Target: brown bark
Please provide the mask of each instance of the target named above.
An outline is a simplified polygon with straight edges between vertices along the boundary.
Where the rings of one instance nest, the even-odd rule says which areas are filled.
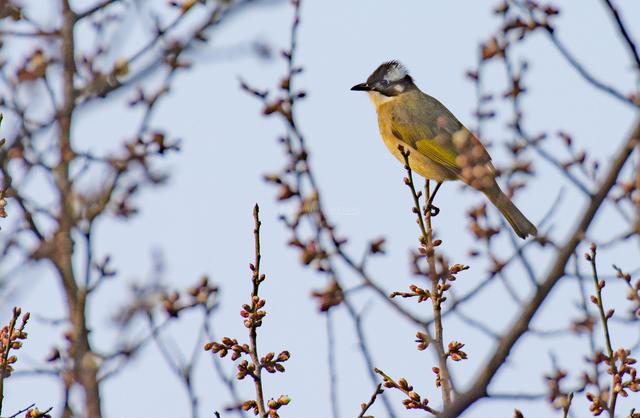
[[[69,318],[72,328],[71,353],[73,360],[73,380],[82,387],[84,394],[84,406],[86,417],[97,418],[101,417],[101,404],[99,386],[97,375],[98,369],[94,360],[90,343],[86,315],[86,286],[78,286],[73,268],[73,244],[72,231],[76,223],[76,216],[73,205],[73,192],[69,172],[69,163],[73,157],[73,151],[71,139],[72,121],[75,104],[74,79],[76,71],[74,55],[74,31],[76,16],[71,8],[68,0],[61,0],[63,15],[63,25],[61,31],[61,55],[63,63],[63,103],[58,115],[59,139],[59,161],[55,169],[55,180],[60,202],[59,225],[53,241],[53,250],[49,256],[62,282],[65,293]]]

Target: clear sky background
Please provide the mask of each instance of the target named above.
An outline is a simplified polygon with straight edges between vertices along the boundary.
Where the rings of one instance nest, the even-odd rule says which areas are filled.
[[[90,309],[96,347],[109,346],[118,335],[109,319],[127,302],[127,285],[151,278],[153,251],[160,252],[165,268],[164,283],[182,289],[206,273],[223,288],[221,306],[213,321],[216,334],[245,339],[246,332],[238,313],[250,292],[249,261],[253,259],[252,206],[259,202],[263,221],[263,270],[268,276],[263,288],[269,314],[260,330],[262,352],[288,349],[292,355],[284,375],[268,375],[264,380],[268,398],[288,394],[293,402],[282,410],[282,417],[330,417],[325,322],[309,295],[312,289],[324,287],[324,280],[299,265],[295,251],[287,247],[288,234],[276,218],[287,209],[274,201],[275,190],[261,181],[262,175],[280,168],[284,160],[276,139],[283,129],[279,120],[260,117],[261,105],[238,88],[238,76],[258,87],[273,87],[285,72],[282,60],[262,60],[251,54],[226,54],[232,48],[259,40],[278,50],[288,45],[292,9],[286,1],[269,1],[229,20],[215,35],[212,42],[191,56],[198,64],[178,76],[169,95],[160,106],[154,121],[182,141],[182,151],[160,164],[172,175],[167,186],[143,193],[137,200],[142,213],[131,221],[102,221],[97,229],[97,256],[110,255],[120,276],[106,285]],[[350,238],[349,252],[361,255],[369,239],[386,236],[388,254],[371,262],[372,275],[389,291],[405,289],[411,281],[408,253],[417,243],[418,231],[410,211],[411,197],[402,182],[403,167],[389,155],[379,137],[374,110],[365,95],[349,91],[350,86],[363,81],[383,60],[398,59],[407,65],[420,88],[439,99],[470,128],[476,128],[474,87],[464,75],[477,64],[479,46],[501,23],[491,12],[496,1],[304,0],[297,62],[306,69],[295,85],[309,94],[296,108],[328,210],[340,232]],[[633,110],[587,85],[563,60],[543,35],[538,33],[517,50],[531,62],[526,84],[531,87],[524,99],[525,125],[530,132],[568,130],[578,145],[605,164],[635,120]],[[629,93],[636,84],[626,51],[601,0],[566,0],[559,3],[558,36],[596,76]],[[187,417],[187,399],[153,347],[103,390],[106,417]],[[355,299],[360,309],[365,309],[365,328],[376,365],[395,377],[404,376],[438,405],[439,394],[434,390],[431,353],[415,351],[415,328],[395,316],[374,295],[364,294]],[[514,361],[504,367],[491,389],[541,394],[545,389],[542,374],[551,371],[551,352],[564,367],[578,371],[587,341],[563,335],[549,342],[531,335],[517,345]],[[466,255],[475,244],[467,229],[465,209],[484,198],[477,193],[449,183],[438,194],[438,204],[443,210],[434,222],[450,261],[472,265],[456,284],[463,292],[486,276],[486,265]],[[533,222],[539,222],[560,192],[564,199],[551,223],[554,238],[566,236],[585,200],[547,164],[536,159],[538,177],[516,203]],[[335,314],[340,412],[343,417],[355,416],[372,391],[350,319],[341,307]],[[136,125],[139,115],[127,108],[125,94],[121,100],[88,108],[77,118],[73,133],[77,145],[93,150],[116,149]],[[2,302],[4,319],[11,303],[50,319],[63,316],[62,295],[50,272],[40,267],[17,272],[18,293]],[[457,380],[464,384],[482,365],[493,344],[489,338],[455,318],[446,324],[446,338],[464,341],[470,360],[452,365]],[[60,409],[60,391],[53,381],[25,376],[8,380],[6,411],[17,410],[32,402]],[[494,290],[476,299],[465,311],[500,332],[508,326],[518,309],[497,285]],[[577,285],[565,279],[534,323],[539,329],[560,329],[576,317]],[[201,416],[206,417],[230,402],[217,378],[207,354],[202,356],[197,376]],[[29,368],[44,358],[60,334],[33,319],[19,366]],[[551,411],[544,402],[479,402],[465,417],[509,417],[516,406],[528,417],[550,416]],[[505,127],[508,108],[496,105],[499,117],[482,128],[495,161],[505,161],[504,143],[513,137]],[[168,335],[185,354],[194,346],[197,322],[186,317]],[[640,35],[640,3],[633,0],[616,1],[636,40]],[[600,265],[632,263],[639,253],[633,244],[610,253]],[[595,230],[605,239],[623,225],[610,209],[599,218]],[[488,66],[487,89],[505,90],[505,76],[500,65]],[[145,22],[133,22],[131,31],[120,38],[123,53],[134,49]],[[515,268],[510,276],[520,296],[526,297],[532,289],[523,274]],[[544,274],[548,254],[532,252],[537,274]],[[399,416],[416,415],[402,408],[399,393],[388,392]],[[617,345],[634,342],[622,328],[613,335]],[[238,383],[239,391],[247,398],[253,395],[249,380]],[[576,402],[575,417],[588,416],[584,400]],[[431,307],[404,301],[427,314]],[[373,415],[385,416],[382,404],[375,405]],[[508,240],[504,240],[504,255],[510,254]],[[42,20],[49,16],[43,5]]]

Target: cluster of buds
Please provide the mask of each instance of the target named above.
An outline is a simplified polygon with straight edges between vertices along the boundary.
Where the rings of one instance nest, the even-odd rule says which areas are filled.
[[[506,41],[503,39],[497,37],[493,37],[483,44],[481,50],[482,60],[489,60],[493,58],[499,58],[503,57],[507,47]]]
[[[266,115],[279,114],[286,119],[288,123],[292,125],[294,124],[292,110],[295,102],[300,99],[306,97],[306,91],[301,91],[295,92],[291,91],[291,81],[294,76],[302,72],[302,68],[297,67],[291,69],[291,73],[284,77],[279,83],[279,87],[282,92],[280,96],[270,101],[265,101],[263,110],[263,114]]]
[[[159,301],[162,310],[171,318],[178,318],[180,314],[184,311],[199,307],[203,307],[207,312],[213,309],[217,302],[215,298],[219,290],[217,286],[211,283],[207,277],[203,276],[195,285],[182,292],[176,290],[172,291],[168,291],[162,286],[155,284],[147,286],[133,286],[134,298],[130,305],[119,314],[115,319],[119,322],[125,324],[138,314],[144,314],[147,316],[152,316]],[[106,262],[98,267],[103,273],[105,277],[115,274],[107,265]]]
[[[578,334],[585,333],[585,332],[589,333],[594,330],[595,322],[595,318],[591,315],[586,315],[585,317],[578,319],[572,321],[570,327],[572,331]]]
[[[142,185],[146,182],[150,184],[159,184],[166,180],[166,174],[160,173],[153,169],[150,163],[151,158],[163,156],[170,151],[179,151],[179,141],[175,140],[170,141],[165,134],[159,131],[155,131],[136,138],[124,144],[124,155],[108,157],[104,159],[117,174],[127,174],[137,167],[142,171],[143,178],[132,181],[125,185],[121,185],[116,191],[110,190],[110,186],[105,187],[102,194],[109,197],[108,205],[116,216],[127,218],[135,215],[139,212],[132,202],[133,198],[140,190]],[[90,207],[85,210],[89,213],[96,212]]]
[[[629,181],[619,180],[617,183],[618,192],[614,199],[617,203],[625,199],[630,200],[633,204],[637,205],[640,201],[640,197],[638,193],[638,185],[636,181]]]
[[[626,398],[628,395],[627,391],[636,392],[640,392],[640,380],[637,376],[637,372],[636,368],[632,366],[636,363],[636,359],[630,357],[630,350],[621,348],[618,348],[613,354],[614,362],[619,364],[617,371],[614,376],[614,386],[613,390],[621,396]]]
[[[459,264],[455,264],[449,268],[448,269],[448,275],[447,280],[450,281],[455,281],[457,277],[457,274],[470,268],[468,265]]]
[[[467,213],[471,221],[470,229],[471,231],[477,239],[484,239],[489,240],[500,232],[500,229],[494,226],[489,225],[488,217],[487,216],[486,203],[481,203],[481,204],[470,209]]]
[[[334,279],[323,289],[319,290],[315,290],[311,293],[312,297],[316,298],[319,303],[319,308],[321,312],[326,312],[333,307],[341,304],[344,300],[344,294],[341,288],[338,283]]]
[[[453,341],[448,344],[448,352],[445,354],[454,361],[460,361],[468,358],[467,353],[461,350],[464,344],[457,341]]]
[[[420,303],[431,299],[431,294],[430,290],[421,288],[413,284],[409,286],[410,292],[394,292],[390,294],[390,299],[398,296],[405,298],[416,297],[418,298],[418,303]]]
[[[51,407],[45,411],[41,411],[37,408],[31,408],[26,412],[25,417],[26,418],[52,418],[50,414],[48,412],[52,410],[53,408]]]
[[[429,400],[420,396],[408,382],[405,378],[401,378],[396,382],[384,373],[376,369],[377,372],[383,376],[384,382],[384,387],[397,389],[403,392],[408,397],[402,402],[406,409],[419,409],[431,412],[432,410],[429,406]]]
[[[13,366],[17,361],[17,357],[14,355],[9,355],[11,350],[17,350],[21,348],[23,344],[22,341],[26,339],[28,335],[24,330],[30,316],[28,312],[22,316],[21,324],[16,327],[19,318],[21,314],[21,309],[16,306],[13,310],[13,315],[8,325],[3,326],[0,332],[0,380],[9,377],[13,371]]]
[[[608,408],[607,403],[609,396],[607,391],[600,391],[597,395],[590,392],[586,392],[586,397],[591,403],[589,406],[589,410],[594,416],[598,416]]]
[[[285,201],[291,199],[292,197],[299,196],[299,194],[295,187],[285,180],[280,176],[274,174],[264,175],[264,180],[267,182],[278,186],[277,200],[281,201]]]
[[[311,239],[304,243],[295,238],[289,241],[289,245],[300,250],[300,261],[303,265],[307,266],[314,263],[317,269],[323,271],[322,262],[327,259],[327,254],[325,250],[320,247],[314,239]]]
[[[252,298],[252,305],[246,304],[243,305],[240,314],[245,319],[244,324],[246,328],[259,328],[262,324],[262,320],[267,314],[265,310],[260,310],[266,305],[266,301],[258,296],[254,295]]]
[[[419,248],[418,252],[413,254],[412,261],[412,269],[414,274],[424,276],[436,282],[435,288],[432,290],[422,288],[414,284],[409,286],[410,292],[393,292],[390,297],[400,296],[404,298],[417,297],[419,303],[430,300],[439,307],[448,298],[444,295],[451,287],[451,282],[456,280],[458,273],[468,269],[468,266],[460,264],[449,265],[446,259],[440,254],[435,254],[436,271],[432,272],[421,267],[420,262],[423,258],[435,256],[433,247],[441,246],[442,240],[434,240],[431,246],[423,246]]]
[[[238,371],[235,377],[239,380],[243,380],[247,375],[251,376],[255,380],[259,379],[256,373],[257,366],[253,363],[249,363],[249,361],[245,359],[240,362],[237,367]]]
[[[562,381],[567,377],[567,373],[562,370],[556,369],[553,374],[545,375],[545,379],[548,387],[548,392],[547,399],[554,408],[560,409],[564,407],[570,395],[561,389],[561,385]]]
[[[291,399],[286,395],[282,395],[276,399],[270,399],[267,403],[267,407],[269,408],[268,413],[269,418],[279,418],[278,409],[289,404]]]
[[[244,411],[248,411],[252,410],[255,416],[259,415],[259,411],[258,404],[255,400],[248,400],[244,402],[243,402],[241,406],[239,407]]]
[[[442,376],[440,372],[440,368],[435,366],[433,368],[432,366],[432,371],[435,375],[435,382],[434,382],[436,387],[441,387],[442,385]]]
[[[512,76],[510,86],[508,90],[503,93],[502,97],[506,99],[515,99],[519,96],[527,91],[526,87],[523,86],[522,77],[522,72],[528,68],[528,66],[525,61],[521,68],[521,72]]]
[[[260,363],[263,369],[270,373],[274,373],[278,372],[283,373],[285,369],[282,363],[286,362],[290,357],[290,353],[285,350],[280,353],[276,358],[275,353],[271,352],[267,353],[264,357],[261,358]]]
[[[214,341],[209,343],[205,344],[204,349],[206,351],[211,351],[215,354],[219,354],[220,358],[224,358],[230,351],[232,352],[231,359],[234,361],[241,357],[244,354],[249,354],[250,350],[248,344],[239,344],[237,340],[228,337],[224,337],[220,343]]]
[[[163,309],[169,316],[173,318],[177,318],[179,314],[185,307],[180,301],[180,296],[179,292],[175,291],[174,292],[161,294],[161,300]]]
[[[373,255],[378,254],[384,254],[385,252],[384,246],[385,240],[385,238],[379,238],[375,240],[371,242],[370,241],[368,253]]]
[[[207,276],[203,276],[198,283],[194,286],[188,289],[187,292],[191,298],[191,306],[201,305],[210,308],[213,306],[215,296],[218,294],[219,290],[218,286],[211,284]]]
[[[557,134],[558,138],[562,141],[570,155],[569,159],[562,162],[561,163],[562,168],[566,170],[574,166],[580,166],[584,172],[590,172],[591,177],[595,180],[599,165],[598,161],[593,161],[590,168],[586,166],[587,154],[584,150],[575,150],[574,143],[572,136],[568,133],[564,131],[559,131]]]
[[[512,32],[517,40],[522,40],[528,34],[536,30],[541,28],[551,32],[553,31],[550,21],[551,18],[559,14],[559,10],[554,6],[548,4],[544,5],[532,0],[524,2],[524,6],[527,8],[528,16],[523,18],[521,15],[508,15],[512,8],[509,1],[505,0],[494,9],[494,13],[504,17],[506,21],[500,31],[506,36]]]
[[[412,391],[407,394],[408,398],[403,400],[402,402],[406,409],[419,409],[423,410],[428,407],[429,401],[427,398],[422,399],[418,393]]]
[[[171,141],[167,138],[166,134],[160,131],[153,131],[143,137],[138,137],[129,142],[125,143],[124,146],[126,153],[124,157],[117,159],[112,159],[112,164],[117,168],[125,169],[128,162],[136,161],[144,165],[149,157],[153,155],[163,155],[169,151],[179,151],[180,147],[178,141]]]
[[[424,351],[429,346],[431,339],[426,333],[418,331],[416,334],[416,338],[415,342],[417,343],[417,349],[420,351]]]

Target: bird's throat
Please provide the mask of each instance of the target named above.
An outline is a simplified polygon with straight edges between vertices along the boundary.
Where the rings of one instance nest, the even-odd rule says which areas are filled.
[[[394,100],[398,98],[398,96],[386,96],[376,91],[369,91],[368,94],[371,100],[377,108],[379,106],[385,103],[387,103]]]

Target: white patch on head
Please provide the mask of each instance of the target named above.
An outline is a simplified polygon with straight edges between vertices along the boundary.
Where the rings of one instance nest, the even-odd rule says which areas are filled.
[[[394,85],[394,90],[399,93],[405,92],[404,91],[405,89],[403,85],[399,84],[395,84],[397,85]]]
[[[408,71],[402,64],[394,62],[389,68],[389,69],[385,75],[384,79],[391,83],[396,82],[402,79],[408,75]]]

